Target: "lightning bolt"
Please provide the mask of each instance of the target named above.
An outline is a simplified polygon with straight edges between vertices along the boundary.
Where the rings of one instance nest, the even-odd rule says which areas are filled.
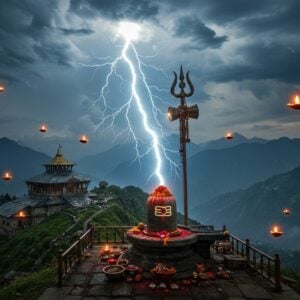
[[[153,94],[152,90],[160,92],[167,92],[169,91],[148,84],[144,73],[142,67],[149,67],[163,73],[164,76],[167,76],[162,69],[145,63],[141,61],[142,56],[139,55],[134,45],[129,37],[125,36],[125,43],[122,48],[121,55],[115,58],[109,57],[99,58],[100,63],[91,65],[87,64],[81,64],[87,67],[98,67],[102,68],[108,66],[109,70],[106,76],[104,85],[102,86],[98,97],[92,104],[91,109],[100,102],[103,103],[104,108],[102,112],[101,121],[95,126],[95,130],[101,128],[106,131],[109,127],[112,129],[117,117],[124,116],[127,122],[127,127],[114,135],[116,139],[126,132],[132,137],[135,143],[136,159],[141,165],[141,159],[148,154],[153,154],[156,162],[152,174],[149,175],[148,181],[154,176],[156,176],[160,185],[164,185],[165,181],[162,170],[164,160],[168,163],[172,170],[175,170],[176,176],[179,165],[172,160],[169,155],[170,152],[178,152],[164,147],[161,140],[164,140],[163,127],[159,120],[159,115],[166,116],[155,104],[154,99],[163,100],[158,96]],[[114,74],[124,83],[130,83],[130,95],[127,101],[116,108],[110,105],[107,96],[111,80]],[[142,140],[138,135],[132,123],[129,113],[133,106],[137,108],[143,127],[145,134],[150,140],[151,144],[145,152],[140,151]],[[155,125],[150,123],[143,98],[139,93],[137,87],[139,78],[140,79],[147,93],[148,98],[150,101],[152,115]],[[131,79],[127,80],[117,71],[117,67],[122,62],[126,64],[130,72]],[[131,59],[128,52],[132,51],[135,59]]]

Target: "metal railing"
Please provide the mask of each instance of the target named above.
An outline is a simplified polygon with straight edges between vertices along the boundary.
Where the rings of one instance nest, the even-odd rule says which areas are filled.
[[[251,245],[249,238],[244,241],[230,234],[230,240],[232,248],[233,253],[240,255],[246,259],[247,265],[254,269],[271,282],[275,285],[275,290],[280,292],[281,288],[281,277],[280,258],[278,254],[276,254],[272,257]]]
[[[94,228],[93,239],[93,243],[128,243],[127,235],[127,231],[133,227],[134,226],[95,226]]]
[[[82,256],[87,249],[92,246],[93,239],[93,235],[94,227],[90,224],[86,232],[75,241],[67,250],[63,251],[64,250],[59,250],[57,259],[58,263],[58,285],[60,288],[63,284],[63,280],[66,275],[70,272],[74,265],[80,261]]]
[[[66,250],[60,250],[58,254],[58,285],[62,286],[64,277],[69,273],[74,265],[80,261],[83,254],[89,247],[96,243],[128,243],[127,232],[133,226],[94,226],[89,224],[87,231],[83,235],[79,237],[77,241]],[[248,238],[244,241],[232,235],[229,235],[229,240],[231,244],[233,253],[240,255],[246,260],[247,265],[254,269],[275,285],[276,292],[281,290],[281,278],[280,259],[278,254],[276,254],[272,257],[256,248],[251,245]],[[192,226],[192,230],[199,230],[214,231],[214,226]]]

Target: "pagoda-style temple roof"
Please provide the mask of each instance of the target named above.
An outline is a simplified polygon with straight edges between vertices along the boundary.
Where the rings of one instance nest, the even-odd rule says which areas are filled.
[[[59,145],[57,151],[56,155],[55,156],[49,163],[45,164],[45,166],[59,166],[57,165],[63,166],[61,165],[69,166],[73,166],[74,164],[64,158],[62,151],[62,149],[61,145]]]
[[[32,183],[51,184],[55,184],[80,181],[81,182],[89,182],[90,180],[89,178],[83,175],[72,172],[70,173],[59,175],[56,173],[52,173],[44,172],[44,173],[36,175],[25,181],[28,183]]]

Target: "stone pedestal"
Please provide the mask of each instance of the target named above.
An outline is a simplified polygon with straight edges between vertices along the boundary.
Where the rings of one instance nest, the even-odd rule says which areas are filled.
[[[162,263],[176,267],[177,272],[174,278],[180,279],[190,277],[195,267],[195,265],[204,260],[197,253],[195,250],[195,246],[197,242],[197,235],[184,229],[180,229],[182,236],[172,237],[169,238],[167,245],[164,244],[161,238],[148,236],[144,234],[139,234],[127,233],[128,240],[132,243],[132,247],[124,254],[124,258],[129,259],[130,263],[137,265],[145,270],[144,276],[151,277],[150,270],[158,263]]]

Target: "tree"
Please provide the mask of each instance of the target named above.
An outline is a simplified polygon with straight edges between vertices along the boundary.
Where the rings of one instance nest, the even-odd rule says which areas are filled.
[[[104,189],[109,185],[107,181],[100,181],[99,183],[99,187],[100,189]]]

